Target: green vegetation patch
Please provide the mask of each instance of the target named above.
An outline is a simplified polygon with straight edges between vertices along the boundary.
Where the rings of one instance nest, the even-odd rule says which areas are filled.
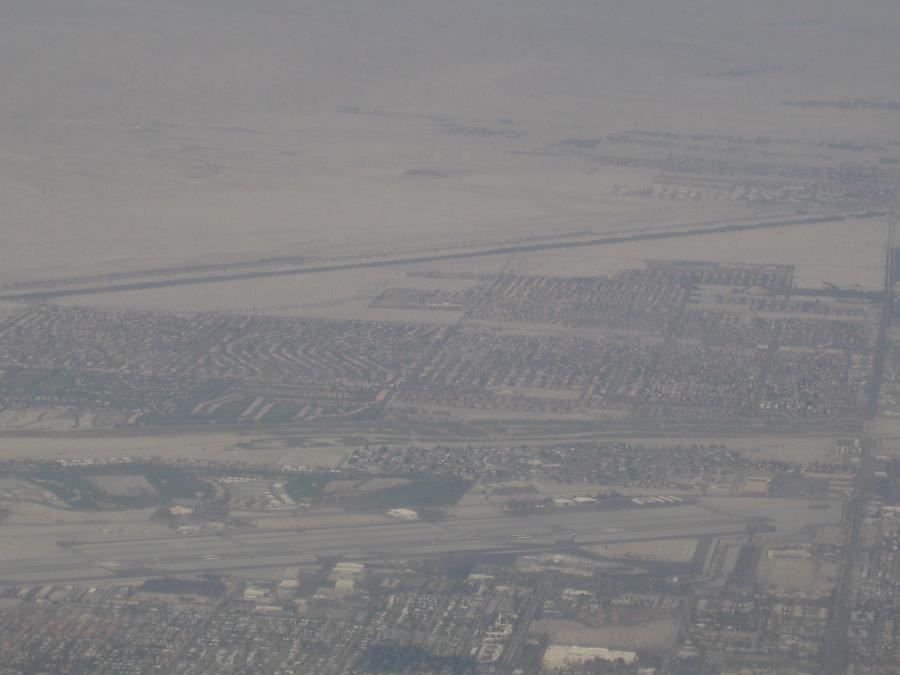
[[[451,477],[435,477],[415,480],[409,483],[367,493],[357,498],[356,505],[365,508],[433,507],[454,505],[464,496],[469,487],[469,482],[459,478]]]
[[[11,369],[0,375],[0,391],[18,394],[26,393],[31,395],[54,396],[71,387],[75,383],[75,378],[68,374],[49,371],[43,371]]]
[[[180,595],[185,594],[197,595],[209,597],[221,597],[225,592],[225,587],[223,583],[217,580],[199,579],[165,578],[148,579],[141,585],[140,590],[145,592]]]
[[[434,654],[416,645],[405,645],[388,643],[370,645],[360,656],[357,665],[359,671],[365,673],[385,673],[398,674],[430,672],[438,672],[456,675],[468,675],[475,672],[475,664],[472,659],[456,655],[450,656]]]
[[[326,486],[335,476],[330,473],[305,473],[294,476],[284,484],[284,488],[287,494],[296,501],[316,501],[320,499]]]
[[[213,499],[216,489],[207,482],[198,479],[190,470],[172,466],[124,464],[120,465],[97,467],[48,467],[37,469],[23,477],[52,493],[70,508],[80,510],[111,510],[152,507],[171,502],[176,499]],[[103,485],[113,485],[108,481],[96,481],[91,478],[115,476],[126,477],[142,476],[153,490],[137,490],[129,494],[120,490],[104,489]]]

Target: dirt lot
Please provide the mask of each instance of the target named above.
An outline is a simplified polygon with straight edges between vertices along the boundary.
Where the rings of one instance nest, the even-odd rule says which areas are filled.
[[[551,643],[572,644],[619,649],[663,649],[671,643],[675,636],[677,619],[669,619],[641,622],[635,625],[605,625],[595,628],[586,626],[576,621],[557,619],[544,619],[533,622],[531,626],[531,633],[549,633]]]
[[[812,593],[818,596],[826,596],[834,587],[837,581],[839,569],[836,564],[825,562],[818,562],[812,559],[790,559],[766,558],[760,562],[757,574],[758,581],[761,586],[781,593],[792,594],[807,594]]]
[[[3,522],[3,544],[0,548],[0,559],[9,560],[33,558],[43,556],[50,558],[61,551],[59,542],[82,539],[99,540],[111,540],[171,535],[171,531],[167,526],[150,521],[157,509],[140,509],[124,511],[84,512],[56,509],[36,504],[19,503],[13,506],[11,512]]]
[[[640,560],[676,562],[688,562],[693,558],[697,545],[697,541],[693,539],[671,539],[646,542],[637,542],[599,545],[588,547],[592,552],[606,557],[639,559]]]
[[[347,456],[348,450],[337,446],[297,447],[292,437],[252,432],[207,432],[179,431],[146,435],[127,432],[86,432],[82,434],[77,432],[65,435],[0,435],[0,459],[27,458],[41,460],[61,458],[96,459],[121,457],[179,459],[194,461],[232,463],[237,462],[268,466],[305,466],[311,468],[330,468],[339,465]]]

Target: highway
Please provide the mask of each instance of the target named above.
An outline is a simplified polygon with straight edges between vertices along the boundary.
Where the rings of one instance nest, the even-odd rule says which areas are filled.
[[[214,283],[319,273],[428,263],[535,252],[611,245],[754,230],[839,222],[852,218],[868,218],[886,215],[881,212],[868,212],[859,214],[817,216],[766,222],[725,224],[716,226],[702,226],[578,240],[552,241],[506,245],[474,250],[391,258],[383,258],[282,269],[261,269],[200,276],[189,276],[76,287],[61,287],[38,290],[10,292],[0,295],[0,300],[23,302],[42,302],[59,298],[189,285]]]
[[[851,612],[852,582],[861,543],[861,534],[868,497],[868,485],[872,474],[875,440],[865,437],[862,444],[855,492],[848,504],[846,520],[848,525],[843,563],[821,655],[823,672],[833,674],[844,673],[847,669],[850,658],[848,635]],[[894,297],[893,290],[896,271],[894,267],[895,262],[896,212],[890,222],[885,257],[884,291],[882,297],[881,315],[866,411],[868,420],[874,419],[877,415],[888,343],[887,336],[894,319]]]

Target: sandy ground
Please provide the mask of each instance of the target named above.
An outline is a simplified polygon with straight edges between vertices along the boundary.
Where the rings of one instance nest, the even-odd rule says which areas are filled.
[[[711,261],[735,263],[786,264],[795,265],[795,285],[804,288],[821,288],[826,281],[843,287],[858,286],[871,289],[880,289],[883,283],[884,246],[886,241],[887,224],[885,219],[851,219],[842,222],[791,226],[784,228],[727,233],[654,241],[621,244],[613,246],[538,253],[528,256],[528,273],[554,275],[565,269],[567,274],[590,276],[618,271],[623,268],[642,266],[644,260],[661,259]]]
[[[271,466],[304,466],[309,468],[337,466],[345,457],[348,451],[339,447],[291,448],[288,440],[263,434],[174,432],[170,434],[146,435],[112,434],[100,436],[88,435],[9,437],[0,436],[0,459],[7,459],[114,458],[119,457],[175,459],[194,461],[231,463],[238,462]]]
[[[0,318],[10,316],[15,313],[21,310],[23,308],[19,304],[10,302],[0,301]]]
[[[762,560],[759,566],[757,576],[758,582],[761,586],[776,589],[786,594],[799,593],[806,593],[827,594],[833,588],[837,581],[840,570],[836,564],[824,562],[818,564],[812,559],[795,560],[770,558]]]
[[[690,539],[674,539],[670,540],[658,540],[650,542],[636,542],[616,544],[606,544],[588,547],[593,552],[601,556],[619,558],[630,558],[644,560],[679,562],[688,562],[693,558],[697,545],[697,541]]]
[[[603,625],[597,628],[589,627],[575,621],[560,619],[542,619],[531,623],[531,633],[549,633],[551,643],[601,647],[617,649],[661,649],[669,645],[674,638],[677,625],[677,619],[650,621],[643,621],[637,625]]]
[[[448,311],[370,307],[371,303],[387,288],[436,289],[456,290],[472,286],[472,282],[409,276],[408,272],[422,270],[423,266],[402,266],[396,267],[328,272],[308,275],[289,276],[101,294],[60,299],[57,304],[109,309],[130,309],[173,312],[214,311],[261,314],[274,316],[409,322],[440,324],[453,323],[459,316],[459,312]],[[499,271],[501,259],[489,269]]]
[[[820,288],[827,284],[878,290],[882,285],[886,223],[884,219],[850,219],[843,222],[792,226],[780,229],[737,232],[674,239],[490,257],[469,266],[484,273],[496,273],[504,269],[523,274],[578,276],[604,276],[631,268],[643,268],[645,260],[664,259],[712,261],[732,263],[790,264],[795,266],[795,285],[802,288]],[[308,317],[449,324],[459,319],[460,312],[372,307],[372,302],[387,288],[433,289],[438,288],[455,289],[466,286],[457,281],[429,279],[407,273],[444,270],[463,271],[447,263],[353,270],[90,295],[59,299],[59,304],[105,308],[184,312],[195,311],[220,311]]]
[[[843,503],[838,501],[743,497],[697,497],[698,504],[726,513],[746,517],[759,517],[772,519],[780,531],[796,532],[806,527],[835,524],[841,521]],[[813,506],[824,508],[810,508]]]
[[[58,542],[82,539],[99,540],[116,540],[171,535],[169,527],[150,521],[155,509],[147,509],[107,512],[81,512],[49,508],[43,505],[18,503],[4,520],[1,527],[4,545],[0,547],[0,560],[11,560],[45,556],[50,557],[61,552]]]
[[[652,176],[541,153],[566,139],[593,139],[631,129],[831,142],[894,140],[897,116],[893,111],[788,107],[784,100],[888,97],[900,88],[900,47],[884,19],[896,10],[891,0],[871,0],[861,7],[833,0],[805,3],[723,1],[712,9],[701,0],[673,5],[656,1],[571,3],[562,9],[534,0],[509,5],[495,0],[451,3],[405,0],[385,8],[360,0],[335,5],[284,0],[119,4],[92,0],[6,1],[0,11],[0,75],[6,91],[0,107],[0,195],[5,207],[4,244],[0,251],[0,282],[274,256],[331,256],[594,229],[605,230],[745,209],[719,204],[652,203],[610,195],[610,186],[619,182],[647,184]],[[850,155],[878,161],[877,151]]]
[[[9,409],[0,411],[0,429],[42,430],[46,431],[72,429],[75,425],[75,419],[72,412],[65,409],[52,409],[36,407],[24,409]]]

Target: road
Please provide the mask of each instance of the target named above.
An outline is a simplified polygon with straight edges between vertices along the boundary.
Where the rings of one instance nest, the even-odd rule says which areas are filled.
[[[860,547],[862,530],[868,497],[868,486],[872,475],[875,441],[866,436],[862,441],[856,488],[847,508],[847,520],[848,526],[843,563],[821,656],[823,672],[833,674],[844,673],[849,665],[850,653],[848,634],[851,612],[852,584]],[[894,298],[893,289],[895,276],[894,261],[894,251],[896,232],[896,214],[890,221],[885,257],[885,273],[880,322],[866,411],[868,420],[874,419],[878,413],[878,407],[888,344],[887,335],[893,322]]]
[[[670,675],[674,670],[678,653],[684,641],[684,637],[687,627],[693,616],[697,603],[697,597],[692,590],[685,600],[682,612],[678,622],[673,641],[671,646],[664,658],[661,670],[663,675]]]
[[[499,665],[499,672],[504,675],[511,675],[514,671],[515,658],[523,639],[527,636],[532,621],[536,613],[542,606],[551,587],[547,585],[542,585],[529,597],[524,601],[525,605],[520,611],[520,615],[512,635],[504,648]]]
[[[12,292],[0,295],[0,300],[23,302],[42,302],[59,298],[192,285],[362,269],[419,264],[535,252],[611,245],[764,229],[783,228],[793,226],[841,222],[851,218],[866,218],[886,215],[880,211],[859,214],[818,216],[767,222],[726,224],[715,226],[692,227],[626,235],[608,236],[574,241],[570,240],[508,245],[475,250],[438,254],[367,260],[271,270],[238,271],[204,276],[193,276],[78,287]]]

